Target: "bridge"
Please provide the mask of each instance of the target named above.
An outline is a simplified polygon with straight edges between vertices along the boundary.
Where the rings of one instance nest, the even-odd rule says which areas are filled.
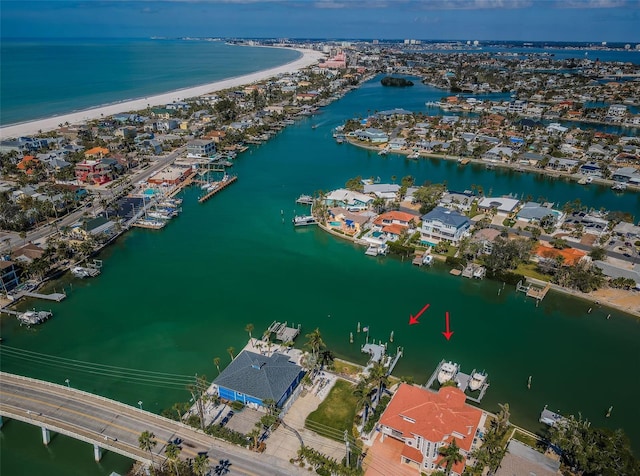
[[[251,476],[284,476],[294,474],[309,474],[283,460],[269,455],[258,455],[252,451],[223,442],[185,424],[109,399],[69,387],[7,373],[0,371],[0,426],[4,417],[24,422],[41,427],[43,443],[47,446],[51,439],[51,431],[93,444],[95,460],[100,461],[103,451],[108,450],[138,461],[145,465],[158,464],[166,460],[164,452],[168,443],[178,438],[182,440],[180,458],[196,458],[199,452],[206,452],[214,463],[219,459],[227,459],[231,462],[230,473]],[[150,452],[140,449],[138,439],[143,430],[154,433],[157,444]]]

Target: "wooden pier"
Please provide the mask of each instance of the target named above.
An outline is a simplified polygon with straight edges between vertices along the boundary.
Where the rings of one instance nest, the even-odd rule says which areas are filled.
[[[287,322],[281,323],[282,322],[272,321],[274,322],[270,325],[265,334],[276,333],[276,339],[284,343],[289,342],[293,342],[300,332],[301,327],[300,323],[297,327],[287,327]]]
[[[237,180],[237,176],[230,176],[226,181],[222,181],[217,184],[215,188],[210,191],[199,199],[199,203],[203,203],[216,194]]]
[[[530,287],[526,293],[527,298],[528,297],[532,297],[537,300],[540,301],[544,298],[550,289],[552,284],[548,283],[547,284],[544,288]]]
[[[44,294],[32,292],[22,292],[24,296],[29,297],[42,299],[52,301],[59,302],[67,297],[65,293],[58,293]]]

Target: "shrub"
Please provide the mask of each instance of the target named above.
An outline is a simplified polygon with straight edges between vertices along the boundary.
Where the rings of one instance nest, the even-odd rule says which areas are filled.
[[[242,410],[244,408],[244,404],[241,402],[236,400],[231,403],[231,406],[233,410],[238,411]]]

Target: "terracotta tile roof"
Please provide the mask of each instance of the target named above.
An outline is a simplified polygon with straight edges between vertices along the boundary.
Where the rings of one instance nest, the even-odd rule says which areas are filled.
[[[567,248],[562,250],[539,244],[535,250],[535,254],[543,258],[553,259],[557,256],[563,256],[564,260],[563,264],[571,266],[578,262],[586,253],[582,251],[578,250],[574,248]]]
[[[420,464],[422,464],[424,457],[422,453],[417,449],[408,445],[404,445],[402,449],[401,456],[405,457]]]
[[[401,384],[387,407],[380,420],[380,424],[398,431],[402,433],[404,437],[420,436],[426,440],[434,443],[444,441],[447,436],[454,434],[459,447],[465,451],[469,451],[483,412],[465,403],[466,397],[460,389],[453,387],[444,387],[437,393],[418,387],[405,384]]]
[[[452,472],[459,474],[462,474],[464,470],[466,463],[466,459],[464,459],[464,460],[458,463],[454,464],[452,468]],[[442,461],[443,457],[441,455],[435,462],[436,465]],[[444,463],[439,467],[443,469],[447,466],[446,465],[445,463]]]
[[[37,159],[33,156],[28,155],[23,157],[21,161],[17,164],[17,168],[21,170],[24,170],[31,165],[39,163],[39,160]]]
[[[374,224],[379,225],[383,224],[383,221],[394,221],[392,220],[400,221],[404,221],[408,222],[415,218],[415,216],[409,213],[398,211],[390,211],[384,213],[380,215],[375,219]]]
[[[397,235],[401,235],[402,231],[407,229],[407,227],[399,224],[390,224],[392,225],[387,225],[382,228],[383,232],[392,234]]]

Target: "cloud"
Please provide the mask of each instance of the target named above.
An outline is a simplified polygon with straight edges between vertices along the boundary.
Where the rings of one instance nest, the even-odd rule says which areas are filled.
[[[418,6],[422,9],[435,10],[478,10],[501,9],[519,9],[531,7],[534,3],[533,0],[431,0],[427,2],[416,2],[416,6]]]

